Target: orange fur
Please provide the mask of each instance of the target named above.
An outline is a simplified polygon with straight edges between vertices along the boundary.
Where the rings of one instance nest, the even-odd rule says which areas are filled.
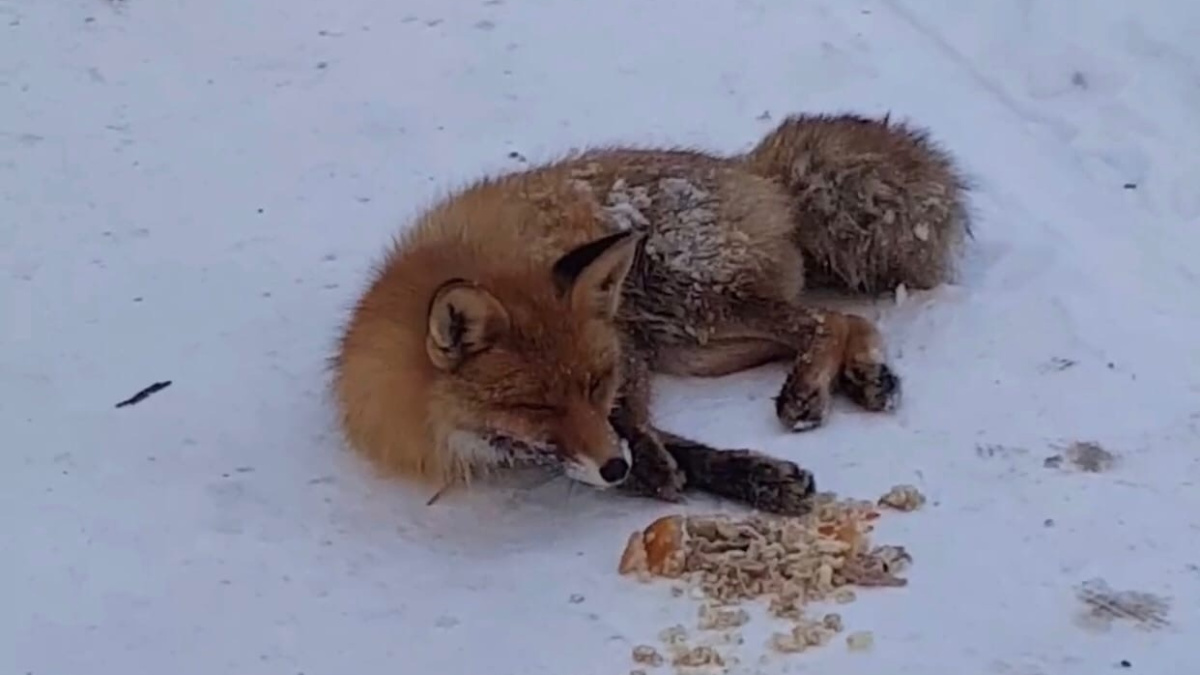
[[[350,444],[383,469],[438,486],[462,480],[490,467],[487,462],[469,462],[448,448],[449,435],[457,429],[495,425],[519,437],[546,437],[602,459],[611,434],[606,418],[578,400],[580,379],[618,365],[617,337],[610,325],[589,319],[587,312],[556,293],[548,269],[553,260],[575,246],[605,233],[588,203],[561,183],[534,173],[484,181],[432,209],[399,239],[354,310],[335,360],[335,387],[343,429]],[[489,371],[469,381],[440,372],[430,361],[426,347],[427,311],[437,287],[454,278],[469,279],[488,289],[511,314],[515,330],[507,337],[509,350],[492,356],[486,364]],[[563,410],[565,420],[514,412],[514,405],[532,399]]]

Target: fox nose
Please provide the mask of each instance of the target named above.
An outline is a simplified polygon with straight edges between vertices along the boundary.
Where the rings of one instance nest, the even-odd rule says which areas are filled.
[[[600,467],[599,472],[602,479],[611,484],[617,483],[626,478],[630,470],[630,464],[625,458],[614,458],[608,460]]]

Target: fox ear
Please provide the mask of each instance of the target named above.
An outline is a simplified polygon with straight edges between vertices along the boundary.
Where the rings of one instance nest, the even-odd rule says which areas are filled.
[[[483,288],[463,279],[454,279],[444,283],[435,293],[428,310],[428,328],[426,347],[429,358],[435,367],[446,371],[454,369],[471,356],[487,349],[508,329],[510,319],[507,311],[497,298]]]
[[[552,273],[560,292],[569,294],[572,306],[583,308],[597,315],[610,319],[614,316],[620,304],[622,286],[630,270],[641,238],[628,231],[624,231],[595,240],[577,247],[563,255],[553,266]]]

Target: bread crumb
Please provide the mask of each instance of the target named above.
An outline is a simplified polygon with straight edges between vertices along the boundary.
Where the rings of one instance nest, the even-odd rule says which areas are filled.
[[[926,498],[915,486],[904,484],[894,486],[878,500],[878,505],[890,507],[897,510],[909,512],[918,509],[925,504]]]
[[[912,561],[911,555],[902,547],[889,545],[885,545],[874,548],[870,555],[881,562],[884,566],[887,572],[894,574],[905,570]]]
[[[747,623],[750,617],[744,609],[723,607],[706,604],[700,607],[698,627],[701,630],[725,630],[739,627]]]
[[[874,638],[872,633],[868,631],[857,631],[846,636],[846,644],[851,651],[859,652],[869,650],[873,646]]]
[[[687,630],[681,625],[677,624],[660,631],[658,638],[666,644],[681,644],[687,641]]]
[[[806,619],[796,625],[793,629],[792,633],[793,637],[798,643],[801,643],[808,647],[824,646],[832,637],[834,632],[819,622],[812,621]]]
[[[652,645],[636,645],[632,651],[632,657],[635,662],[653,667],[661,666],[664,662],[663,656]]]
[[[687,650],[674,658],[673,663],[674,666],[696,667],[707,666],[721,666],[725,665],[725,660],[719,652],[710,646],[700,645]]]
[[[648,566],[643,534],[635,531],[629,538],[618,568],[620,574],[624,575],[635,574],[648,570]]]
[[[834,602],[838,604],[847,604],[856,600],[856,594],[851,588],[841,587],[833,595]]]
[[[796,639],[793,634],[776,632],[771,635],[770,645],[774,650],[783,653],[797,653],[805,651],[807,644],[802,641]]]

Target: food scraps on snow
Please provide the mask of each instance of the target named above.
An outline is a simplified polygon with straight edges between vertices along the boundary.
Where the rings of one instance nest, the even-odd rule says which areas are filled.
[[[620,573],[647,581],[659,578],[676,581],[675,595],[686,593],[703,601],[697,616],[697,630],[716,638],[693,646],[683,625],[671,626],[658,635],[670,654],[664,658],[654,647],[639,644],[632,656],[638,665],[656,667],[667,662],[690,673],[707,668],[724,673],[737,659],[722,653],[717,647],[743,642],[738,630],[751,619],[741,602],[765,599],[771,616],[791,623],[790,631],[772,633],[768,644],[778,653],[793,653],[824,645],[845,629],[840,614],[830,613],[814,618],[806,615],[806,606],[815,602],[851,603],[855,598],[854,588],[906,586],[907,580],[898,576],[913,560],[902,546],[871,545],[870,534],[881,507],[910,512],[925,504],[925,497],[913,486],[899,484],[875,502],[841,499],[827,493],[816,496],[811,513],[793,518],[769,514],[664,516],[629,537],[618,567]],[[869,649],[874,639],[868,631],[859,631],[846,636],[847,647],[853,651]]]

